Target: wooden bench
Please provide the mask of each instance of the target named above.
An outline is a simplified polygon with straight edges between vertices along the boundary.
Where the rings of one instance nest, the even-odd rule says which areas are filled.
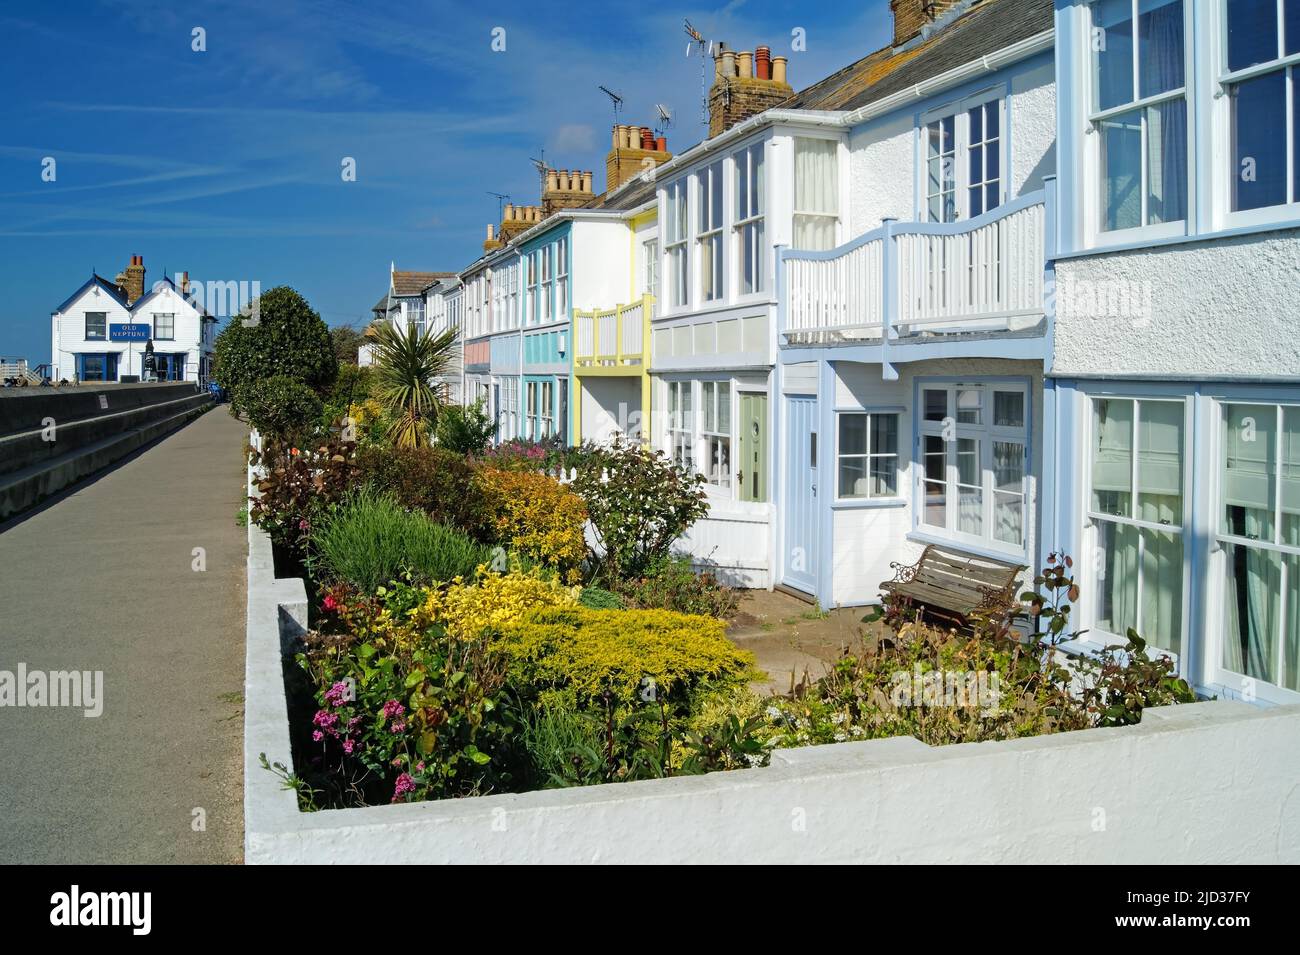
[[[1016,581],[1027,566],[973,555],[943,545],[928,544],[916,563],[909,565],[891,562],[891,569],[895,570],[895,578],[881,583],[880,588],[885,595],[907,598],[962,625],[973,612],[1008,610],[1017,604]]]

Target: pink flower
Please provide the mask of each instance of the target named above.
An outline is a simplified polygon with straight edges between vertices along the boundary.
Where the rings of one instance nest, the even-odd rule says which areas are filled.
[[[402,716],[405,712],[404,706],[396,700],[390,700],[384,704],[381,712],[382,716],[386,719]]]
[[[346,682],[340,681],[332,685],[325,695],[325,700],[327,704],[337,707],[342,705],[346,702],[349,695],[349,686]]]
[[[298,527],[300,531],[304,531],[308,530],[309,526],[309,522],[305,519],[301,519],[299,522]]]
[[[324,739],[324,734],[319,730],[315,730],[312,734],[312,740],[316,742],[320,742]]]
[[[412,777],[407,773],[403,772],[396,780],[394,796],[392,801],[397,802],[402,797],[416,790],[416,784]]]
[[[343,749],[346,754],[350,755],[353,753],[355,746],[354,741],[350,738],[348,738],[343,741]]]
[[[416,763],[415,768],[417,772],[423,772],[425,768],[425,764],[423,760]]]
[[[340,605],[340,604],[333,595],[326,595],[323,602],[324,608],[329,611],[335,611]]]
[[[392,733],[397,734],[404,732],[406,728],[406,724],[403,722],[394,722],[390,728]]]

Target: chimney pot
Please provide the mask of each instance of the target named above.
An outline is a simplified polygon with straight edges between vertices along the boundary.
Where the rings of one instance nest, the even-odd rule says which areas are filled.
[[[779,83],[787,83],[787,58],[783,56],[777,56],[772,59],[772,81]]]
[[[486,227],[486,238],[488,242],[493,241],[494,237],[494,228],[493,224],[489,223]]]
[[[755,51],[755,78],[762,80],[771,80],[771,60],[770,47],[765,46],[758,46]]]
[[[735,77],[736,73],[736,55],[734,51],[724,50],[722,57],[721,75],[725,78]]]
[[[744,79],[749,79],[753,77],[752,63],[753,55],[751,51],[745,51],[737,54],[737,69],[739,78]]]
[[[656,150],[662,152],[666,152],[667,150],[666,136],[659,136],[656,141]]]

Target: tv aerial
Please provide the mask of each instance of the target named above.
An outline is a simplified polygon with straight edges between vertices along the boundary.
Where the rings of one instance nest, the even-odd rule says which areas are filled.
[[[500,221],[503,216],[504,208],[503,210],[504,204],[510,200],[509,194],[504,194],[488,190],[487,194],[494,196],[498,199],[498,221]]]
[[[672,110],[664,104],[655,104],[655,110],[658,117],[659,121],[656,131],[656,136],[663,135],[667,129],[673,126]]]
[[[707,41],[704,37],[691,23],[688,19],[684,19],[684,25],[685,31],[689,39],[686,49],[686,56],[689,57],[693,48],[698,51],[701,62],[700,70],[701,78],[700,82],[701,92],[701,123],[708,126],[708,54],[713,53],[713,42]]]

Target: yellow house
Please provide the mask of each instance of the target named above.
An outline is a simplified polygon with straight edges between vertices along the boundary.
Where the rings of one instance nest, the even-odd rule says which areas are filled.
[[[574,384],[573,429],[574,443],[609,441],[616,432],[649,442],[651,433],[650,329],[656,306],[658,255],[657,216],[653,188],[632,186],[617,198],[627,206],[627,299],[607,307],[574,311],[572,327],[572,372]]]

